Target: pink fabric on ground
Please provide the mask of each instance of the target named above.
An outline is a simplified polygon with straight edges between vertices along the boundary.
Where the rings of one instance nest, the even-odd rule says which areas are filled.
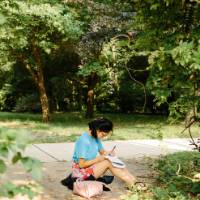
[[[76,164],[75,161],[72,165],[72,177],[77,178],[81,180],[86,180],[90,175],[94,175],[94,174],[93,170],[95,166],[93,165],[89,167],[85,168],[80,168],[77,162]]]

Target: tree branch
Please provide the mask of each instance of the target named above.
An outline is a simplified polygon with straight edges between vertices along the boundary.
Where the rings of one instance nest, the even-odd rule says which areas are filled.
[[[188,130],[190,137],[191,141],[190,139],[190,145],[196,146],[194,148],[194,149],[199,151],[200,153],[200,146],[199,142],[200,144],[199,140],[200,141],[198,138],[197,142],[195,141],[192,135],[191,130],[191,126],[197,121],[195,117],[196,116],[192,116],[190,119],[190,122],[189,123],[181,133],[185,132],[184,131],[188,129]]]
[[[24,63],[26,68],[29,72],[34,80],[37,86],[38,81],[38,77],[37,76],[33,71],[28,63]]]
[[[145,86],[143,83],[135,79],[130,72],[127,66],[124,66],[128,73],[130,78],[135,82],[140,85],[142,86],[144,93],[144,102],[142,110],[144,113],[146,105],[147,101],[146,87]]]

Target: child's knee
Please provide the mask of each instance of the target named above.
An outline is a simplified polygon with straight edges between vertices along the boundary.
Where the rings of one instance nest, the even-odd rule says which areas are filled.
[[[110,167],[111,162],[110,161],[106,159],[106,160],[101,161],[101,162],[103,165],[108,167],[109,165]]]
[[[103,161],[107,167],[113,166],[112,165],[110,161],[106,159],[106,160]]]

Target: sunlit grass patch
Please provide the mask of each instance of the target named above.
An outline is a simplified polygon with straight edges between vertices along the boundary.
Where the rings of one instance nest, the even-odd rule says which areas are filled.
[[[16,133],[21,130],[26,130],[28,134],[32,137],[32,142],[36,143],[47,142],[58,142],[75,141],[77,137],[83,132],[88,130],[88,122],[91,120],[85,118],[83,113],[78,112],[58,113],[52,114],[50,123],[42,123],[42,118],[40,114],[20,113],[14,113],[0,112],[0,126],[4,128],[5,131],[11,129],[15,129]],[[168,121],[166,116],[153,115],[144,115],[122,114],[116,113],[118,114],[99,114],[95,117],[103,116],[108,118],[112,120],[114,124],[114,130],[112,135],[106,139],[111,140],[120,140],[143,139],[151,139],[174,138],[184,138],[189,137],[188,132],[180,133],[184,128],[183,122],[179,122],[175,124],[170,124]],[[199,126],[195,125],[191,129],[194,134],[194,137],[198,137],[200,129]]]

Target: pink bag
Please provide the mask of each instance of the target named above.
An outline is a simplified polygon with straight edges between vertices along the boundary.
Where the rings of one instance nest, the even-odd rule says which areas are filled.
[[[85,180],[87,181],[81,181],[77,179],[77,180],[78,181],[74,182],[73,189],[73,193],[80,196],[87,198],[93,197],[96,196],[101,195],[103,191],[103,184],[102,182],[94,181]]]

